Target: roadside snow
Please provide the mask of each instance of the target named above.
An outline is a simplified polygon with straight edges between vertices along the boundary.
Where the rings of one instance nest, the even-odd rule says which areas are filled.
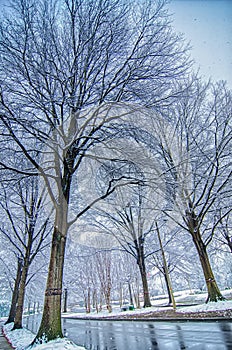
[[[28,349],[37,350],[84,350],[85,348],[78,346],[69,340],[65,338],[59,339],[45,343],[36,345],[36,344],[32,347],[30,347],[31,342],[35,339],[35,334],[24,328],[23,329],[11,331],[13,325],[12,323],[3,326],[3,331],[10,344],[11,344],[14,349],[19,350],[30,350]]]
[[[150,308],[146,308],[136,309],[132,311],[121,311],[120,308],[114,308],[112,312],[110,313],[106,310],[102,311],[98,313],[96,312],[92,312],[87,314],[82,312],[83,313],[77,313],[79,312],[73,313],[73,312],[62,314],[63,319],[64,318],[75,318],[82,319],[80,318],[86,319],[86,318],[90,319],[92,318],[93,319],[98,318],[96,319],[101,319],[118,316],[136,315],[140,315],[162,310],[163,312],[164,308],[162,307],[148,307]],[[166,311],[168,309],[172,309],[172,307],[165,307]]]
[[[9,324],[4,326],[3,327],[3,331],[9,342],[16,350],[84,350],[83,347],[78,346],[66,338],[60,339],[46,343],[35,345],[31,348],[30,345],[33,340],[35,336],[34,334],[25,328],[18,330],[11,331],[13,324]],[[183,293],[183,294],[176,296],[176,300],[179,302],[186,300],[190,303],[196,301],[196,297],[201,298],[201,299],[202,304],[192,306],[178,307],[176,311],[184,313],[199,312],[232,310],[232,300],[221,301],[215,302],[210,302],[207,304],[203,303],[202,300],[206,298],[206,294],[196,295],[192,295]],[[107,311],[103,311],[100,313],[91,313],[87,315],[82,313],[67,313],[63,314],[63,317],[79,318],[99,318],[103,319],[113,317],[111,318],[116,318],[125,315],[139,315],[152,313],[156,311],[164,310],[164,307],[160,307],[160,300],[154,300],[153,303],[153,307],[148,308],[122,312],[119,308],[114,308],[113,312],[110,315]],[[231,289],[230,291],[226,291],[223,295],[229,299],[231,299]],[[165,310],[173,308],[171,307],[165,307]],[[164,298],[161,302],[164,303]],[[3,319],[0,321],[4,321]]]
[[[206,304],[197,305],[188,307],[178,308],[178,312],[186,313],[189,312],[198,312],[217,311],[222,311],[231,309],[232,311],[232,303],[231,299],[226,301],[210,302]]]
[[[173,307],[153,307],[155,306],[143,309],[139,309],[132,311],[127,311],[123,312],[118,309],[114,309],[112,313],[108,313],[107,311],[103,311],[99,313],[93,312],[88,314],[84,313],[66,313],[61,316],[64,318],[93,319],[115,318],[123,316],[129,316],[127,315],[133,316],[147,314],[145,315],[151,314],[155,312],[167,310],[171,310]],[[226,301],[210,302],[206,304],[195,305],[188,307],[178,307],[176,311],[183,313],[199,312],[216,311],[232,310],[232,300]]]

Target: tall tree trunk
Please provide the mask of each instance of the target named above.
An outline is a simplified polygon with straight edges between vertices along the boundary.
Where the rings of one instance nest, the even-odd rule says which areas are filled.
[[[164,277],[167,290],[168,293],[169,303],[167,304],[172,305],[172,299],[171,292],[169,287],[168,278],[165,271],[163,273]]]
[[[61,321],[61,310],[62,288],[62,282],[64,259],[65,245],[66,237],[59,228],[55,226],[54,229],[52,241],[51,254],[46,287],[43,313],[41,323],[35,340],[39,340],[45,337],[46,341],[55,339],[59,337],[63,337]]]
[[[10,312],[7,320],[5,323],[6,324],[14,322],[16,313],[17,304],[19,292],[19,288],[22,274],[22,268],[23,262],[21,258],[18,258],[17,266],[17,270],[15,282],[12,296]]]
[[[105,300],[108,312],[110,313],[112,312],[111,297],[111,281],[110,268],[108,265],[107,270],[107,274],[105,283],[104,288],[104,292]]]
[[[18,299],[14,324],[13,330],[17,329],[21,329],[23,327],[22,325],[23,309],[25,296],[26,284],[28,274],[29,266],[29,258],[27,257],[24,261],[24,265],[23,265],[21,278],[19,290]]]
[[[45,293],[43,313],[39,329],[33,343],[43,340],[48,341],[63,337],[61,318],[62,296],[63,271],[64,263],[66,241],[68,226],[68,206],[72,176],[67,165],[68,163],[72,167],[74,160],[72,158],[70,163],[67,158],[65,161],[66,166],[64,170],[64,174],[58,187],[59,194],[56,205],[55,219],[52,240],[50,259]],[[59,169],[57,157],[58,152],[55,156],[55,164],[57,164],[57,169]]]
[[[165,255],[161,238],[160,231],[158,225],[157,221],[156,223],[156,227],[159,243],[161,251],[163,262],[163,267],[164,271],[165,281],[167,285],[168,292],[169,298],[169,304],[171,298],[171,304],[173,305],[173,309],[176,310],[176,304],[172,287],[171,279],[170,279],[168,266]]]
[[[136,308],[140,309],[141,308],[140,301],[140,287],[139,282],[137,276],[136,279],[135,284],[136,282],[136,284],[134,293],[136,305]]]
[[[148,286],[146,269],[144,251],[144,239],[141,234],[139,237],[139,238],[134,240],[135,245],[137,254],[137,264],[139,268],[140,273],[142,282],[143,290],[144,303],[143,308],[152,306],[150,300],[149,291]]]
[[[139,263],[139,268],[141,276],[143,289],[144,303],[143,307],[150,307],[152,306],[150,300],[148,285],[145,264],[141,263],[140,265]]]
[[[141,236],[140,235],[138,241],[135,241],[135,245],[137,249],[137,257],[138,255],[137,264],[138,264],[141,276],[143,289],[144,303],[143,307],[150,307],[152,306],[150,300],[149,290],[148,286],[146,269],[144,251],[144,238]]]
[[[206,303],[210,301],[216,302],[219,300],[225,300],[220,291],[216,282],[212,269],[207,252],[206,247],[206,246],[203,241],[201,235],[199,228],[197,216],[195,214],[193,210],[191,213],[187,213],[189,232],[190,232],[195,246],[197,250],[202,268],[204,275],[207,288],[208,295],[206,301]]]
[[[64,303],[63,312],[66,313],[67,311],[67,304],[68,292],[67,288],[65,288],[64,293]]]
[[[207,288],[208,295],[207,298],[206,303],[210,301],[214,301],[215,302],[219,300],[225,300],[220,291],[216,282],[212,269],[207,252],[206,247],[203,242],[200,234],[198,234],[200,233],[194,234],[193,239],[195,245],[198,252],[198,253],[203,271]]]
[[[128,282],[128,286],[130,301],[130,305],[133,305],[134,307],[132,292],[131,284],[129,280]]]

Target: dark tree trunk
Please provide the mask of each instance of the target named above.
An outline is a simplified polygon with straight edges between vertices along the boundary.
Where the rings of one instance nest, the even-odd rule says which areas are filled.
[[[199,228],[197,216],[195,214],[193,210],[192,212],[187,214],[189,231],[190,232],[195,246],[197,250],[202,268],[204,275],[207,288],[208,295],[207,298],[206,303],[210,301],[216,302],[219,300],[225,300],[220,291],[216,282],[212,269],[207,252],[206,247],[202,239]]]
[[[67,311],[67,303],[68,293],[67,288],[65,288],[64,293],[64,305],[63,312],[66,313]]]
[[[25,256],[23,262],[22,272],[19,290],[18,300],[17,305],[15,318],[14,325],[13,329],[21,329],[23,326],[22,327],[23,310],[25,295],[26,285],[27,279],[30,263],[31,247],[32,249],[33,239],[34,227],[33,225],[29,227],[28,238],[26,251]]]
[[[204,275],[208,294],[206,302],[213,301],[215,302],[219,300],[225,300],[220,291],[216,282],[211,266],[208,255],[206,249],[206,248],[199,234],[195,234],[193,240],[199,255],[200,260]]]
[[[66,240],[68,228],[68,206],[72,176],[67,165],[68,163],[71,168],[75,159],[66,159],[65,164],[64,175],[61,181],[58,189],[59,193],[56,210],[54,227],[53,232],[49,266],[45,293],[43,313],[39,329],[33,343],[43,340],[48,341],[63,337],[61,318],[62,296],[63,271],[65,254]]]
[[[14,322],[16,313],[17,304],[19,292],[19,288],[22,274],[22,268],[23,262],[21,258],[18,258],[17,269],[16,277],[13,291],[11,303],[11,306],[8,318],[6,322],[4,323],[6,324]]]
[[[61,322],[61,310],[62,288],[62,283],[63,269],[64,259],[65,245],[66,237],[58,227],[55,226],[53,234],[51,252],[49,268],[47,280],[47,284],[45,294],[44,306],[42,318],[41,322],[40,327],[36,336],[36,340],[39,340],[43,337],[45,337],[47,341],[55,339],[59,337],[63,337]]]
[[[141,276],[143,289],[144,303],[144,308],[146,307],[150,307],[152,306],[150,300],[149,290],[148,286],[146,269],[144,253],[143,240],[143,239],[141,236],[138,241],[138,245],[136,241],[137,251],[138,256],[137,263],[139,267],[140,274]]]
[[[227,236],[226,238],[228,245],[229,248],[232,254],[232,237]]]
[[[168,294],[169,301],[168,304],[171,305],[172,305],[172,298],[168,282],[168,279],[166,274],[164,271],[163,275],[164,273],[164,277],[167,290]]]
[[[23,310],[25,295],[26,285],[29,267],[29,260],[27,256],[24,260],[24,265],[23,265],[21,278],[19,290],[18,299],[14,324],[13,330],[16,329],[20,329],[24,326],[22,324]]]
[[[147,276],[145,266],[142,265],[144,264],[139,264],[139,268],[141,276],[143,289],[144,303],[143,307],[150,307],[152,306],[150,300],[149,291],[148,287]]]

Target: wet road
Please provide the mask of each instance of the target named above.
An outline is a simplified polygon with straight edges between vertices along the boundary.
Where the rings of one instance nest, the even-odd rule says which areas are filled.
[[[171,322],[131,322],[125,321],[121,322],[101,321],[82,321],[78,320],[64,319],[64,330],[69,338],[79,345],[85,346],[87,349],[96,350],[176,350],[180,349],[213,350],[232,350],[232,323],[226,322],[179,322],[175,323]]]
[[[223,321],[217,322],[187,322],[156,322],[134,321],[93,321],[77,320],[65,318],[63,321],[63,329],[66,336],[77,344],[83,346],[89,350],[177,350],[181,349],[202,350],[232,350],[232,322]]]

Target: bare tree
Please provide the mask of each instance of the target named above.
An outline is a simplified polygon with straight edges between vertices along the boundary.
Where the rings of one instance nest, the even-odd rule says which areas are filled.
[[[163,130],[163,137],[160,141],[160,147],[163,158],[166,162],[168,175],[166,179],[167,183],[167,196],[169,196],[169,207],[162,211],[179,225],[190,233],[198,254],[204,274],[208,292],[207,301],[215,301],[223,299],[215,279],[207,252],[207,247],[212,240],[223,217],[217,218],[218,208],[222,208],[223,215],[227,216],[231,209],[231,136],[231,94],[226,88],[224,82],[214,86],[206,86],[196,83],[194,91],[190,89],[189,94],[179,101],[174,109],[169,111],[176,123],[172,130]]]
[[[104,296],[107,308],[110,314],[111,311],[112,313],[111,296],[112,285],[111,266],[111,253],[109,250],[108,252],[104,251],[102,252],[98,252],[96,255],[96,267],[101,287],[101,290]]]
[[[135,188],[135,186],[125,189],[117,191],[117,198],[100,207],[95,215],[95,226],[104,233],[112,236],[119,245],[129,254],[135,258],[139,269],[143,287],[144,307],[151,307],[147,277],[146,264],[145,262],[147,258],[154,253],[155,249],[151,242],[147,243],[148,238],[155,227],[155,222],[154,218],[155,214],[154,209],[150,204],[143,192],[147,190],[140,185]]]
[[[48,246],[49,242],[47,238],[51,232],[51,227],[49,228],[50,213],[45,215],[43,206],[46,199],[44,192],[40,193],[38,186],[38,178],[31,178],[25,182],[22,180],[11,189],[2,187],[3,199],[0,206],[5,213],[5,220],[0,226],[0,231],[5,237],[11,245],[13,250],[18,257],[18,267],[12,299],[12,303],[8,322],[14,322],[14,329],[22,328],[22,318],[26,284],[28,283],[28,275],[30,266],[38,254]]]
[[[11,305],[7,321],[4,323],[10,323],[14,322],[16,314],[17,304],[19,294],[19,290],[22,273],[22,268],[23,262],[21,257],[18,257],[17,262],[17,270],[15,280],[14,287],[12,292]]]
[[[53,1],[15,0],[10,8],[11,14],[2,21],[0,29],[0,107],[1,127],[6,139],[11,141],[11,156],[7,161],[1,161],[1,166],[6,169],[28,175],[39,175],[43,178],[55,209],[54,229],[43,316],[37,338],[44,336],[49,340],[62,336],[61,321],[61,303],[63,266],[67,231],[72,222],[68,223],[69,205],[74,175],[87,174],[91,164],[83,164],[96,144],[107,142],[107,137],[112,138],[112,134],[106,134],[107,127],[120,119],[119,111],[111,108],[120,102],[140,103],[146,105],[160,106],[178,93],[174,88],[178,80],[184,76],[189,66],[186,50],[181,38],[172,33],[164,0],[136,2],[129,2],[122,0],[67,0]],[[23,167],[11,161],[20,153],[29,162]],[[76,219],[99,199],[94,198],[82,209],[77,212]],[[109,184],[104,196],[111,194],[114,188],[115,182]]]

